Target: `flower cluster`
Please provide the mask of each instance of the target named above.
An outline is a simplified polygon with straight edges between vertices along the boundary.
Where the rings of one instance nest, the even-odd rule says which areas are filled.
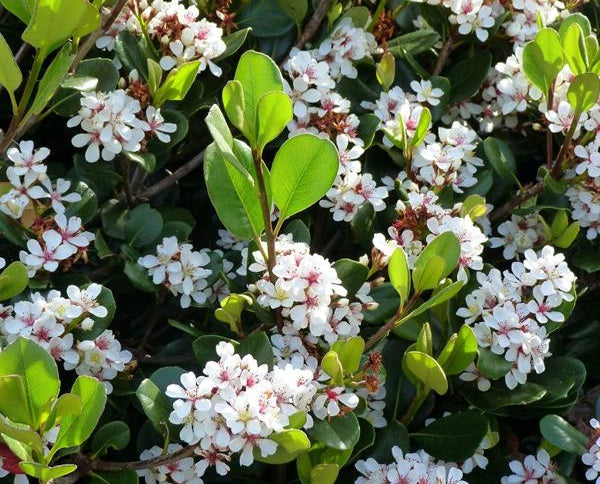
[[[149,254],[138,259],[138,264],[147,269],[154,284],[163,285],[176,297],[180,295],[180,303],[182,308],[188,308],[193,301],[198,304],[203,304],[212,293],[211,289],[208,285],[207,278],[212,275],[212,270],[205,267],[211,262],[207,251],[194,251],[192,245],[178,242],[177,237],[173,237],[163,238],[162,243],[156,247],[156,255]]]
[[[536,455],[527,455],[522,462],[518,460],[514,460],[509,463],[509,467],[513,474],[502,477],[501,484],[539,483],[540,484],[552,484],[555,480],[556,476],[555,472],[555,466],[550,460],[550,456],[546,450],[540,449]]]
[[[427,243],[440,234],[446,232],[452,232],[460,242],[461,252],[459,262],[458,279],[467,280],[467,269],[478,271],[483,268],[483,261],[481,255],[487,238],[479,227],[467,216],[463,217],[459,216],[460,204],[456,205],[453,209],[444,209],[438,203],[438,197],[431,191],[424,193],[416,191],[409,191],[407,202],[399,201],[397,207],[398,217],[388,229],[389,240],[382,234],[375,234],[373,241],[374,249],[372,254],[374,263],[380,268],[385,266],[395,249],[400,246],[405,250],[411,267]]]
[[[93,163],[101,159],[111,162],[119,153],[128,152],[133,153],[142,150],[142,145],[145,139],[155,136],[159,141],[166,143],[170,141],[169,133],[176,132],[176,124],[166,122],[158,109],[148,105],[144,114],[139,100],[132,97],[123,89],[117,89],[110,92],[88,92],[83,94],[80,100],[81,107],[78,113],[67,121],[67,126],[72,128],[79,125],[84,132],[76,135],[72,138],[72,144],[78,148],[86,146],[85,158],[87,162]]]
[[[200,13],[197,6],[193,5],[187,7],[178,0],[134,0],[129,7],[125,7],[119,17],[110,30],[96,41],[97,47],[109,50],[114,50],[115,39],[120,31],[127,30],[136,34],[146,33],[148,37],[158,43],[163,54],[160,64],[163,69],[168,71],[186,62],[200,60],[199,71],[203,71],[208,67],[215,76],[220,76],[222,71],[213,61],[225,51],[226,45],[222,38],[223,32],[217,25],[204,19],[199,18]],[[142,20],[141,25],[137,17]]]
[[[252,254],[254,261],[248,268],[253,272],[262,273],[262,278],[249,288],[257,294],[257,302],[262,306],[281,310],[281,315],[298,331],[306,330],[314,343],[321,337],[330,344],[341,338],[346,338],[358,335],[363,317],[363,304],[373,303],[368,294],[370,287],[367,283],[357,292],[356,296],[360,302],[351,302],[345,297],[347,293],[331,263],[319,254],[311,254],[307,244],[293,242],[291,235],[280,236],[276,243],[276,262],[272,272],[276,280],[272,281],[260,250]]]
[[[511,268],[503,273],[493,268],[487,275],[482,272],[476,274],[479,287],[466,297],[466,307],[458,309],[457,313],[467,324],[472,325],[480,348],[490,349],[493,354],[501,356],[512,365],[504,377],[507,388],[514,389],[517,385],[526,383],[528,373],[532,372],[541,373],[545,370],[544,358],[550,356],[547,323],[563,323],[564,315],[558,308],[565,301],[572,301],[575,278],[564,259],[564,254],[555,254],[553,246],[544,246],[539,255],[530,249],[524,252],[524,262],[513,262]],[[467,375],[464,380],[474,380],[473,376]]]
[[[7,156],[11,163],[7,168],[6,174],[10,188],[0,199],[0,211],[17,221],[31,233],[36,234],[36,238],[27,240],[27,251],[20,251],[19,258],[26,266],[31,278],[40,270],[55,272],[61,264],[63,268],[67,268],[80,259],[86,259],[88,247],[95,235],[84,230],[81,218],[74,216],[68,217],[65,213],[67,204],[79,202],[82,198],[79,193],[69,191],[71,187],[71,181],[59,178],[54,183],[47,174],[47,166],[44,162],[51,152],[45,147],[35,149],[33,141],[21,141],[17,147],[12,147],[7,150]]]
[[[540,249],[547,241],[547,230],[544,222],[540,215],[536,212],[522,217],[517,215],[512,215],[510,220],[505,221],[498,226],[497,230],[500,236],[490,238],[490,245],[495,248],[499,247],[503,248],[503,257],[508,260],[515,259],[517,255],[522,254],[529,249]]]
[[[169,420],[175,424],[183,424],[180,434],[181,440],[190,444],[199,443],[196,453],[202,457],[195,467],[196,475],[201,477],[208,467],[214,467],[221,476],[229,471],[228,463],[233,453],[240,453],[240,465],[250,466],[254,460],[253,454],[255,446],[264,458],[277,451],[277,443],[269,438],[272,433],[281,431],[288,423],[288,416],[300,410],[304,410],[312,400],[317,388],[312,383],[314,375],[310,371],[294,369],[291,365],[276,367],[270,372],[267,365],[259,365],[252,355],[239,356],[231,343],[221,342],[216,348],[219,361],[208,361],[203,370],[203,375],[197,376],[192,372],[181,375],[181,385],[172,384],[167,387],[166,394],[175,400]]]
[[[362,475],[355,480],[355,484],[368,484],[372,483],[385,484],[399,483],[400,482],[426,484],[468,484],[462,478],[464,473],[457,467],[437,462],[423,450],[413,453],[404,453],[395,445],[391,450],[395,461],[390,464],[381,464],[372,458],[357,461],[355,467]]]
[[[345,18],[336,27],[330,37],[326,38],[317,49],[308,51],[292,50],[284,68],[289,81],[285,89],[293,100],[295,118],[288,125],[290,136],[298,133],[307,132],[327,137],[336,142],[340,156],[340,165],[337,178],[320,205],[331,210],[335,221],[351,221],[362,204],[370,202],[376,211],[382,211],[385,207],[383,200],[387,195],[386,187],[378,187],[370,173],[361,173],[362,165],[358,159],[363,153],[364,142],[358,135],[359,118],[351,112],[351,102],[335,91],[336,83],[342,78],[357,78],[357,71],[353,63],[367,57],[376,51],[376,45],[373,35],[360,28],[354,27],[350,18]]]
[[[181,484],[203,484],[202,479],[196,475],[195,465],[193,457],[186,457],[172,463],[153,468],[138,471],[138,476],[143,477],[146,484],[154,484],[171,482]],[[163,455],[163,449],[157,446],[153,446],[152,448],[144,450],[140,455],[140,459],[145,460],[154,458]],[[172,443],[167,446],[167,453],[173,453],[183,448],[180,444]]]
[[[600,484],[600,423],[597,419],[593,418],[590,421],[590,425],[592,432],[592,437],[589,442],[587,451],[581,456],[581,459],[584,464],[590,468],[586,471],[585,476],[588,481],[592,481],[596,484]]]
[[[93,283],[83,289],[73,285],[68,286],[65,297],[58,291],[52,290],[45,296],[39,293],[33,293],[29,300],[18,301],[12,306],[0,306],[0,335],[8,344],[20,336],[34,341],[49,352],[57,362],[62,362],[66,370],[74,370],[77,374],[94,376],[104,383],[109,393],[113,389],[110,380],[114,379],[119,371],[123,371],[126,364],[130,362],[132,355],[129,351],[123,351],[120,344],[115,338],[112,331],[106,330],[93,339],[74,340],[81,335],[93,330],[100,320],[107,317],[108,309],[99,302],[102,289],[101,285]]]

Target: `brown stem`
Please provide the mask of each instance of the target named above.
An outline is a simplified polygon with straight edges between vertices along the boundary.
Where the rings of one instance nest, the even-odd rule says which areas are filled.
[[[136,461],[122,462],[111,462],[99,460],[95,460],[83,454],[78,454],[72,457],[70,460],[78,466],[77,471],[72,474],[66,476],[55,480],[55,484],[69,484],[74,483],[91,472],[116,472],[124,470],[139,470],[153,468],[174,463],[187,457],[193,456],[197,445],[189,445],[174,452],[149,459]]]
[[[204,150],[203,150],[170,175],[164,178],[155,184],[145,189],[139,196],[140,199],[148,199],[156,195],[170,186],[191,172],[202,163],[204,155]]]
[[[441,73],[448,59],[448,58],[454,47],[454,38],[452,34],[447,38],[441,50],[438,58],[432,72],[432,76],[436,76]]]
[[[490,215],[490,221],[495,222],[503,218],[515,208],[524,202],[540,193],[544,187],[544,182],[541,180],[536,183],[526,186],[520,194],[512,198],[505,204],[494,210]]]
[[[408,314],[418,299],[421,294],[415,293],[408,301],[406,305],[399,308],[398,312],[391,318],[372,336],[368,340],[365,345],[363,352],[366,352],[371,348],[376,345],[379,341],[385,337],[404,316]]]
[[[334,0],[321,0],[305,27],[298,41],[295,45],[296,48],[301,49],[305,46],[306,43],[310,42],[315,35],[322,21],[326,15]]]
[[[127,205],[132,208],[134,202],[131,189],[130,178],[130,164],[128,160],[121,156],[121,161],[120,159],[121,164],[123,179],[123,188],[127,201]]]

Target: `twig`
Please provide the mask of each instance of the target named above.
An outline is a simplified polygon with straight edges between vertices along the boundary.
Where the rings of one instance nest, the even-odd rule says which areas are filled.
[[[438,76],[442,71],[454,46],[454,38],[451,34],[447,39],[443,46],[434,68],[432,72],[432,76]]]
[[[111,462],[99,460],[94,460],[87,456],[82,454],[77,454],[69,460],[79,466],[75,472],[64,477],[54,480],[55,484],[72,484],[77,482],[84,476],[94,471],[99,472],[116,472],[124,470],[139,470],[153,468],[174,463],[180,460],[193,455],[197,445],[189,445],[174,452],[149,459],[137,461],[121,462]]]
[[[523,189],[522,193],[512,198],[505,204],[494,210],[490,215],[490,221],[495,222],[501,219],[511,212],[516,207],[524,202],[540,193],[544,187],[543,179],[534,184],[527,186]]]
[[[156,195],[170,186],[191,172],[202,163],[204,155],[204,150],[203,150],[171,174],[153,185],[152,185],[142,192],[139,197],[141,199],[148,199]]]
[[[322,21],[326,15],[334,0],[321,0],[305,27],[298,41],[295,45],[296,48],[301,49],[314,37]]]

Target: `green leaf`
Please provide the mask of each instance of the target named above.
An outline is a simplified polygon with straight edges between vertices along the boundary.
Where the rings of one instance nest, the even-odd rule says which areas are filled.
[[[508,145],[504,141],[491,137],[487,137],[483,143],[484,151],[487,159],[495,172],[504,180],[511,184],[515,183],[519,185],[519,181],[515,173],[511,167],[517,166],[516,165],[514,157]]]
[[[561,417],[557,415],[546,415],[540,421],[539,425],[542,436],[553,445],[566,452],[574,454],[581,455],[587,452],[588,442],[588,438],[578,430]]]
[[[258,113],[258,104],[263,95],[271,91],[283,91],[283,83],[280,71],[275,63],[267,55],[251,50],[243,53],[238,63],[235,74],[235,80],[240,82],[243,88],[244,112],[245,120],[243,134],[250,142],[251,146],[255,147],[258,133],[256,132]],[[275,26],[271,25],[270,30]]]
[[[308,9],[308,0],[276,0],[279,6],[294,22],[299,32],[302,26],[303,21],[307,13]]]
[[[440,285],[440,281],[444,278],[444,274],[446,271],[446,261],[441,257],[437,255],[433,255],[424,261],[426,262],[414,267],[412,278],[415,290],[416,293],[420,294],[425,291],[436,288]]]
[[[415,269],[420,268],[427,269],[428,267],[432,269],[441,262],[434,257],[442,258],[445,264],[443,270],[439,272],[441,279],[447,277],[456,267],[458,263],[460,255],[460,244],[456,236],[451,232],[445,232],[438,235],[428,244],[417,258],[414,265]],[[432,257],[434,264],[431,266],[427,265]],[[413,271],[413,283],[415,282]]]
[[[16,91],[22,82],[22,73],[15,59],[14,58],[11,50],[1,33],[0,34],[0,61],[2,65],[2,69],[0,71],[0,85],[4,87],[8,92],[13,93]]]
[[[257,361],[259,365],[266,364],[271,368],[273,365],[274,360],[273,347],[267,335],[263,330],[262,332],[255,333],[241,340],[236,351],[240,356],[249,355],[253,356]]]
[[[338,386],[342,386],[343,384],[344,369],[342,365],[336,352],[334,351],[328,351],[323,357],[321,361],[321,368],[331,379],[334,385]]]
[[[15,261],[8,265],[0,274],[0,301],[8,300],[23,292],[27,286],[28,282],[28,277],[27,270],[24,265],[20,262]]]
[[[126,260],[123,271],[124,273],[135,288],[148,293],[156,293],[159,287],[153,283],[146,269],[142,267],[135,261]]]
[[[523,66],[523,70],[530,81],[537,87],[548,97],[548,93],[564,64],[563,51],[560,39],[557,32],[550,28],[544,28],[539,31],[535,39],[527,44],[524,48],[522,58]]]
[[[430,309],[448,300],[458,293],[462,287],[464,283],[463,281],[457,281],[441,287],[440,289],[434,292],[431,297],[397,323],[398,325],[421,314]]]
[[[484,51],[484,53],[468,58],[453,65],[449,72],[447,77],[450,82],[451,87],[449,103],[454,103],[471,97],[477,93],[481,85],[488,73],[491,65],[492,57],[490,53]]]
[[[215,350],[217,344],[223,341],[231,343],[236,349],[239,344],[237,341],[224,337],[216,335],[204,335],[195,339],[192,344],[194,355],[200,366],[204,366],[209,361],[218,361],[219,358]]]
[[[264,229],[264,222],[260,202],[254,184],[228,161],[216,144],[212,143],[205,149],[204,164],[204,175],[209,197],[223,225],[235,236],[245,239],[251,239],[260,234]],[[236,145],[245,153],[247,158],[252,156],[249,147],[236,139]]]
[[[434,358],[420,351],[407,351],[404,356],[406,366],[411,372],[423,385],[428,390],[432,390],[441,395],[445,394],[448,389],[448,382],[442,368]]]
[[[429,129],[431,125],[432,118],[431,111],[426,107],[422,109],[416,129],[412,138],[410,142],[411,147],[416,147],[422,143],[429,132]]]
[[[343,341],[337,341],[331,346],[331,350],[336,353],[345,373],[343,374],[350,374],[359,371],[361,359],[365,344],[364,340],[360,336],[356,336]]]
[[[386,52],[382,57],[380,61],[376,65],[376,76],[379,84],[383,87],[384,91],[388,91],[394,81],[395,77],[395,60],[393,54],[390,52]]]
[[[115,53],[123,65],[128,71],[137,70],[140,75],[145,79],[149,76],[148,69],[147,57],[143,52],[138,42],[138,37],[128,30],[124,30],[119,32],[115,40]]]
[[[172,402],[156,384],[149,379],[144,379],[140,384],[136,391],[136,395],[141,405],[144,412],[157,432],[162,435],[165,429],[165,425],[169,422],[169,416],[173,409]]]
[[[600,83],[599,76],[594,73],[585,73],[577,76],[571,81],[567,93],[567,99],[577,115],[587,111],[595,105],[600,93]]]
[[[130,161],[136,163],[142,167],[147,173],[151,173],[155,170],[156,166],[156,158],[154,154],[149,152],[140,152],[136,153],[127,151],[122,154]]]
[[[37,432],[23,428],[17,428],[7,422],[5,418],[0,415],[0,434],[6,443],[12,448],[11,442],[9,440],[11,439],[28,447],[30,447],[37,452],[42,453],[44,448],[44,445],[40,436]],[[31,452],[31,449],[22,449],[26,452]],[[27,456],[23,455],[18,456],[23,459]],[[18,453],[13,450],[13,452]]]
[[[28,402],[25,385],[22,376],[16,375],[0,375],[0,395],[3,395],[0,399],[0,414],[5,416],[13,422],[18,423],[27,424],[34,427],[36,423],[28,405]]]
[[[573,22],[561,37],[563,45],[563,52],[565,60],[574,74],[582,74],[587,71],[588,62],[584,36],[581,27],[577,24]]]
[[[338,172],[339,160],[337,150],[331,141],[323,139],[311,134],[300,134],[287,140],[276,153],[271,172],[271,187],[274,201],[280,210],[280,217],[285,219],[309,207],[323,197],[332,185]]]
[[[420,432],[411,434],[411,438],[423,449],[429,454],[446,461],[462,461],[473,455],[488,431],[488,420],[482,415],[472,411],[466,411],[453,414],[436,420],[424,428]]]
[[[222,99],[224,108],[228,118],[231,123],[243,133],[246,129],[244,125],[245,121],[244,114],[244,94],[241,82],[234,80],[230,80],[224,87],[222,91]]]
[[[81,413],[83,408],[83,403],[80,396],[69,393],[65,393],[56,400],[52,408],[50,416],[45,423],[44,428],[47,431],[56,425],[61,423],[64,417],[71,415],[77,415]]]
[[[147,60],[148,80],[148,86],[151,96],[154,96],[156,92],[159,88],[162,82],[163,71],[159,63],[149,57]]]
[[[312,440],[324,444],[325,446],[340,450],[345,450],[352,449],[358,441],[360,434],[360,429],[358,421],[354,413],[349,412],[344,415],[332,417],[328,420],[316,420],[314,426],[307,431]]]
[[[571,13],[565,18],[561,21],[559,32],[560,39],[564,39],[568,31],[573,24],[575,24],[579,26],[582,32],[585,37],[589,36],[592,32],[592,29],[590,21],[585,15],[579,12],[574,12],[576,13]]]
[[[265,145],[276,138],[285,128],[288,123],[293,117],[292,102],[289,96],[285,93],[281,91],[272,91],[263,95],[258,102],[257,109],[257,126],[256,128],[257,138],[256,145],[261,152]]]
[[[121,450],[128,446],[130,439],[130,430],[128,425],[122,421],[112,421],[99,428],[94,434],[92,441],[91,448],[94,456],[100,456],[105,454],[109,448],[113,448],[115,450]]]
[[[474,359],[477,354],[478,347],[477,340],[473,331],[469,326],[463,325],[459,331],[449,354],[444,354],[446,346],[437,359],[444,370],[446,375],[455,375],[462,372]]]
[[[518,386],[514,389],[510,390],[502,383],[498,385],[494,385],[491,389],[485,392],[481,392],[476,388],[467,388],[461,392],[467,401],[475,407],[493,413],[497,413],[497,411],[506,407],[527,405],[536,402],[544,397],[547,392],[542,386],[528,382]]]
[[[289,31],[294,25],[293,19],[282,9],[280,5],[272,0],[255,0],[246,4],[245,8],[240,12],[236,19],[236,23],[241,26],[251,28],[255,37],[277,37],[282,35]],[[261,76],[258,72],[256,76]]]
[[[426,51],[434,47],[440,39],[439,33],[428,29],[421,29],[394,37],[387,43],[388,51],[395,55],[402,58],[404,50],[414,56]]]
[[[90,9],[87,0],[73,0],[66,2],[59,0],[37,0],[35,9],[26,29],[21,36],[23,40],[41,51],[46,55],[58,47],[71,36],[76,34],[80,37],[90,32],[99,26],[99,16],[96,8]]]
[[[328,464],[319,464],[312,468],[310,473],[311,479],[311,483],[320,484],[334,484],[336,481],[340,470],[340,466],[336,464],[326,463]]]
[[[141,247],[149,244],[156,240],[160,235],[163,227],[162,217],[158,211],[152,208],[147,204],[142,204],[129,211],[126,217],[124,226],[125,238],[129,245],[135,247]]]
[[[386,427],[376,430],[377,436],[373,447],[369,452],[369,456],[380,462],[389,462],[392,458],[391,450],[393,446],[397,446],[405,452],[408,452],[410,447],[409,442],[409,435],[406,426],[396,420],[391,420]]]
[[[80,397],[82,402],[82,409],[80,414],[65,416],[62,420],[57,438],[53,447],[53,451],[61,449],[80,445],[89,438],[97,424],[104,410],[106,402],[106,391],[102,383],[95,378],[87,376],[79,376],[75,381],[70,392]]]
[[[398,247],[391,256],[388,267],[388,271],[391,283],[399,295],[401,300],[400,304],[403,305],[408,299],[411,288],[411,276],[406,253],[402,247]]]
[[[200,61],[191,61],[182,64],[176,68],[170,71],[165,81],[156,92],[153,98],[153,104],[158,107],[162,106],[167,101],[178,101],[183,100],[191,87],[198,74],[198,69],[200,65]]]
[[[217,63],[236,53],[241,47],[244,43],[251,28],[244,28],[246,29],[241,29],[223,38],[223,40],[226,45],[226,50],[219,56],[212,60]]]
[[[60,384],[56,362],[47,351],[33,341],[19,337],[0,352],[0,375],[21,375],[25,388],[25,394],[28,408],[35,427],[40,423],[41,414],[48,406],[51,401],[58,396]]]
[[[46,70],[39,84],[37,92],[29,111],[34,114],[40,114],[46,107],[56,92],[67,75],[75,56],[71,54],[71,44],[69,42],[63,46]]]
[[[7,10],[20,19],[23,23],[28,24],[31,18],[34,8],[35,4],[35,0],[0,0],[0,4],[2,4]]]
[[[51,467],[35,462],[23,461],[19,463],[20,469],[27,474],[40,480],[45,483],[52,481],[66,475],[70,474],[76,470],[77,466],[74,464],[63,464]]]
[[[80,218],[83,224],[87,223],[97,215],[98,207],[98,201],[95,192],[87,184],[82,181],[79,181],[71,185],[71,192],[78,193],[81,197],[80,201],[69,204],[65,211],[66,217],[76,216]]]
[[[502,357],[493,353],[488,348],[480,348],[477,364],[477,368],[481,371],[484,376],[490,379],[495,380],[503,377],[512,367],[512,362],[509,362]]]
[[[356,261],[349,259],[339,259],[334,263],[334,267],[338,276],[342,282],[342,284],[347,291],[347,296],[349,299],[353,299],[356,293],[367,279],[368,271],[366,266]],[[294,241],[301,241],[295,238],[294,238]]]
[[[292,461],[296,459],[298,455],[307,451],[310,449],[310,441],[307,436],[303,431],[295,429],[289,429],[269,435],[269,439],[277,442],[277,448],[276,453],[267,457],[262,457],[259,449],[255,446],[254,455],[255,460],[269,464],[284,464]]]

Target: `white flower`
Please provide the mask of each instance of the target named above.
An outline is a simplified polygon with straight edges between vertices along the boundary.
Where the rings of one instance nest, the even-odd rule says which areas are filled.
[[[509,463],[510,470],[514,473],[511,475],[502,477],[501,484],[531,484],[540,482],[545,483],[552,483],[554,478],[553,466],[550,461],[550,457],[546,450],[540,449],[536,455],[527,455],[523,462],[514,460]]]
[[[21,141],[18,146],[18,148],[12,147],[7,150],[6,155],[13,163],[12,171],[19,176],[23,176],[31,172],[35,173],[39,177],[43,176],[47,170],[47,166],[42,162],[50,155],[50,150],[44,147],[34,150],[34,145],[33,141]]]
[[[315,398],[313,405],[313,412],[317,418],[324,419],[327,417],[333,417],[339,414],[342,409],[340,404],[346,407],[354,408],[358,405],[359,399],[354,393],[346,392],[344,387],[333,387],[326,389],[319,395]]]
[[[146,120],[139,121],[138,126],[143,130],[158,138],[163,143],[169,143],[171,139],[169,134],[176,132],[177,128],[176,124],[166,122],[161,114],[160,109],[158,109],[153,106],[148,106],[146,110]]]
[[[424,102],[432,106],[436,106],[440,103],[440,99],[445,93],[439,88],[433,88],[431,81],[425,80],[419,81],[412,81],[410,84],[411,89],[416,93],[416,98],[418,102]]]
[[[42,245],[36,240],[32,239],[28,240],[27,245],[29,253],[25,253],[25,263],[29,266],[37,270],[42,268],[50,272],[54,272],[58,268],[59,262],[69,258],[73,253],[71,248],[67,245],[63,244],[63,240],[60,234],[54,230],[48,230],[42,234]]]
[[[74,319],[79,317],[84,314],[90,314],[99,318],[103,318],[107,316],[108,312],[107,308],[99,304],[97,300],[102,290],[102,286],[93,282],[85,290],[73,285],[68,286],[67,290],[67,294],[70,300],[71,304],[66,311],[65,314],[68,318]]]

